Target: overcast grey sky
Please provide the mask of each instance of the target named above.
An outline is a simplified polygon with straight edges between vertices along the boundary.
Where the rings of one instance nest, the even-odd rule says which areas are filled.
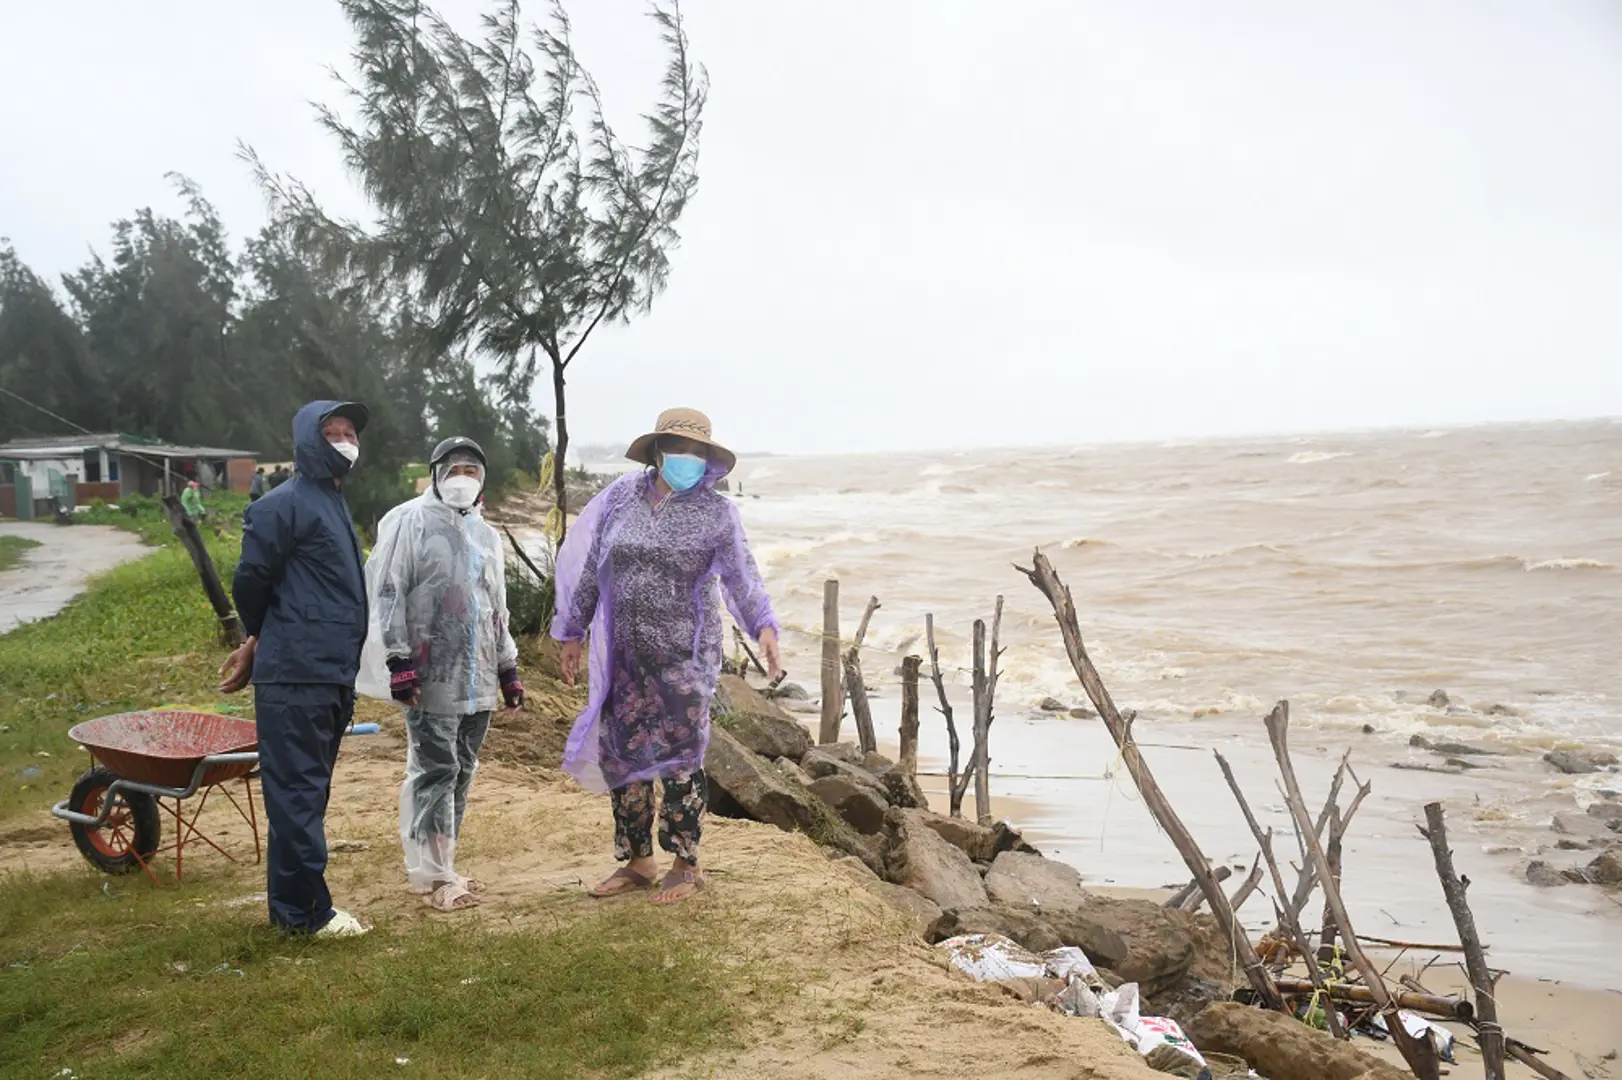
[[[1409,0],[958,3],[942,0],[691,0],[685,8],[695,53],[712,75],[697,198],[684,219],[671,285],[648,318],[595,339],[572,370],[571,419],[578,439],[609,442],[643,430],[663,404],[691,404],[711,411],[723,439],[744,450],[809,451],[1064,442],[1622,414],[1622,6],[1603,0]],[[261,224],[264,204],[233,148],[241,138],[340,212],[364,214],[364,203],[312,118],[311,100],[339,101],[325,66],[347,67],[348,26],[329,0],[12,3],[0,15],[0,230],[35,269],[54,277],[107,243],[109,222],[143,204],[178,211],[165,171],[197,179],[239,238]],[[638,0],[572,0],[578,48],[625,124],[651,100],[661,55]],[[452,21],[469,25],[482,4],[444,0]]]

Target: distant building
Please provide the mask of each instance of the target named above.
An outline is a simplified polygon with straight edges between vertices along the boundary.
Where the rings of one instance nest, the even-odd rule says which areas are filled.
[[[176,445],[124,434],[31,437],[0,444],[0,517],[31,517],[47,512],[53,495],[69,507],[99,499],[112,503],[127,495],[158,495],[175,491],[194,478],[207,489],[247,493],[254,473],[257,454],[252,451]]]

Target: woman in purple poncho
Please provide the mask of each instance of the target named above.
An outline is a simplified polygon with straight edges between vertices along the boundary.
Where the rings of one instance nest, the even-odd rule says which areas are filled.
[[[589,502],[558,553],[553,637],[562,643],[561,662],[565,681],[572,685],[578,676],[583,641],[590,640],[590,699],[568,738],[563,766],[589,790],[610,792],[615,820],[615,858],[626,864],[590,891],[601,898],[653,886],[657,873],[653,850],[654,780],[661,780],[663,800],[658,833],[659,845],[675,857],[654,900],[663,904],[685,899],[703,888],[697,859],[707,792],[702,768],[709,737],[709,709],[719,675],[723,650],[720,603],[723,594],[737,624],[758,641],[774,678],[779,672],[778,625],[733,503],[715,491],[715,482],[734,468],[736,456],[712,440],[709,418],[693,409],[672,409],[661,414],[654,431],[634,441],[626,455],[648,469],[619,479]]]

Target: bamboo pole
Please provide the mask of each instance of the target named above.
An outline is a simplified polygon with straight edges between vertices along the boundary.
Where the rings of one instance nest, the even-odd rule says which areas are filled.
[[[938,651],[935,640],[933,616],[930,612],[926,617],[926,637],[932,670],[931,677],[937,692],[939,703],[938,710],[943,716],[947,732],[949,753],[947,778],[948,782],[949,813],[950,817],[961,817],[962,790],[959,785],[960,740],[955,726],[954,715],[944,685],[943,675],[940,668]]]
[[[1278,762],[1286,793],[1286,800],[1298,830],[1304,835],[1309,857],[1315,868],[1337,926],[1345,940],[1345,950],[1364,979],[1376,1005],[1383,1015],[1391,1037],[1418,1080],[1440,1080],[1439,1064],[1430,1039],[1416,1040],[1407,1032],[1398,1014],[1398,1006],[1385,986],[1379,969],[1374,966],[1360,946],[1322,846],[1312,826],[1288,750],[1288,702],[1280,701],[1266,717],[1265,724]]]
[[[1430,842],[1437,871],[1447,903],[1456,925],[1465,954],[1466,969],[1474,991],[1477,1034],[1487,1080],[1505,1080],[1504,1033],[1496,1017],[1495,982],[1487,966],[1476,925],[1466,898],[1468,879],[1460,877],[1454,868],[1452,854],[1447,845],[1444,811],[1441,803],[1433,802],[1425,806],[1427,828],[1422,831]]]
[[[1210,865],[1158,785],[1131,734],[1128,722],[1122,717],[1086,651],[1072,597],[1045,556],[1039,550],[1033,555],[1033,570],[1021,570],[1052,605],[1071,664],[1119,750],[1121,759],[1141,794],[1146,808],[1172,841],[1205,894],[1223,935],[1230,941],[1245,974],[1264,1006],[1275,1011],[1285,1011],[1282,997],[1236,917],[1218,883],[1214,881]]]
[[[825,580],[823,604],[823,631],[821,651],[821,710],[819,743],[825,744],[838,742],[843,711],[841,696],[841,664],[839,652],[838,579]]]
[[[1474,1014],[1469,1002],[1456,997],[1437,995],[1422,991],[1412,992],[1399,991],[1391,997],[1403,1009],[1449,1021],[1470,1022]],[[1336,982],[1329,985],[1328,992],[1332,1000],[1364,1005],[1377,1004],[1368,985]],[[1311,980],[1282,978],[1277,981],[1281,992],[1292,995],[1309,994],[1316,990]]]
[[[918,656],[910,655],[902,660],[901,717],[900,721],[898,765],[906,777],[917,778],[917,744],[919,728],[919,677],[922,660]]]
[[[1247,824],[1260,848],[1260,856],[1267,864],[1277,899],[1274,906],[1279,925],[1284,929],[1291,943],[1302,956],[1307,967],[1311,984],[1317,991],[1328,992],[1328,982],[1321,969],[1305,936],[1297,916],[1290,910],[1284,897],[1284,880],[1272,849],[1272,830],[1263,832],[1228,762],[1219,751],[1213,751],[1221,772],[1237,801]],[[1334,1038],[1343,1039],[1346,1034],[1337,1011],[1326,1007],[1324,1011],[1330,1033]]]

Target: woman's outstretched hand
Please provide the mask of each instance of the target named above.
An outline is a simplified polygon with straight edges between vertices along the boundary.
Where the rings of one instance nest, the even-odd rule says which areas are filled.
[[[775,681],[783,675],[777,630],[769,626],[760,632],[758,640],[768,668],[768,679]]]
[[[564,683],[569,686],[574,686],[578,678],[582,649],[582,641],[566,641],[561,644],[560,655],[560,666]]]

